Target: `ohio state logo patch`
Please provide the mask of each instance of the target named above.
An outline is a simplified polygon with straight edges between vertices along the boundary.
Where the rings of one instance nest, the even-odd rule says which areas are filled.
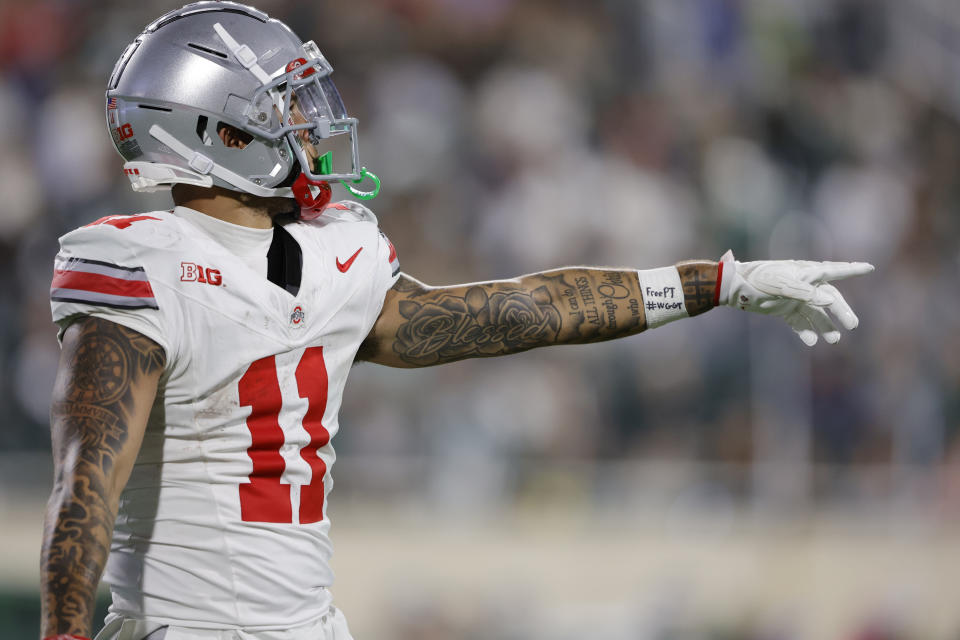
[[[290,317],[290,325],[295,328],[298,328],[302,326],[305,319],[305,315],[303,310],[301,306],[297,305],[292,311]]]

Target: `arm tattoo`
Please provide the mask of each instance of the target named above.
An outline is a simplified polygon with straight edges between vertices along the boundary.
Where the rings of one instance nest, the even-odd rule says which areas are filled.
[[[408,366],[428,366],[473,357],[486,357],[515,353],[542,346],[591,342],[619,337],[640,331],[644,326],[637,278],[630,273],[611,270],[573,268],[531,275],[516,280],[432,289],[408,279],[400,279],[394,289],[399,294],[398,312],[402,319],[390,341],[395,356]]]
[[[687,313],[691,316],[698,315],[714,308],[714,298],[717,282],[717,263],[708,261],[688,261],[676,264],[682,282]]]
[[[561,270],[544,276],[556,280],[566,316],[565,326],[569,332],[564,343],[573,344],[589,343],[619,338],[634,334],[646,328],[638,279],[634,271],[577,268]]]
[[[530,291],[503,284],[475,285],[452,293],[437,292],[433,293],[416,292],[399,302],[399,312],[404,321],[398,328],[393,346],[395,353],[408,364],[426,366],[471,357],[500,355],[526,350],[555,339],[560,327],[560,316],[546,287],[542,286]]]
[[[134,406],[134,386],[145,376],[158,375],[164,366],[164,352],[157,344],[140,334],[117,324],[89,316],[78,321],[67,331],[76,332],[65,348],[51,415],[56,477],[44,527],[41,564],[43,634],[48,635],[66,633],[89,635],[96,590],[108,553],[119,490],[115,476],[117,461],[128,442],[128,425]]]
[[[513,280],[434,288],[403,275],[394,286],[383,309],[381,328],[371,333],[358,352],[356,359],[403,367],[430,366],[472,357],[498,356],[549,345],[589,343],[619,338],[641,332],[647,328],[637,271],[572,267],[524,276]],[[717,276],[716,262],[695,261],[678,264],[688,315],[693,316],[712,309]]]

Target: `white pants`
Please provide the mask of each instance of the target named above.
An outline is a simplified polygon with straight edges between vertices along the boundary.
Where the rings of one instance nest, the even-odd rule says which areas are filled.
[[[93,640],[352,640],[343,612],[331,606],[330,613],[310,623],[282,631],[252,631],[241,629],[209,629],[164,625],[159,623],[127,618],[113,614],[107,616],[105,626]]]

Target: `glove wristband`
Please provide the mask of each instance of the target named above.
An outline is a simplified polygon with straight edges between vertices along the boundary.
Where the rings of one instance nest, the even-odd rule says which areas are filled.
[[[42,640],[89,640],[91,639],[82,636],[67,634],[61,634],[53,636],[48,636]]]
[[[718,268],[717,285],[714,296],[714,306],[728,305],[730,293],[736,272],[736,264],[734,256],[731,250],[727,250],[723,255],[718,262]]]
[[[637,271],[644,306],[647,328],[654,328],[675,320],[688,317],[688,313],[685,306],[682,282],[677,267],[665,267],[654,269]]]

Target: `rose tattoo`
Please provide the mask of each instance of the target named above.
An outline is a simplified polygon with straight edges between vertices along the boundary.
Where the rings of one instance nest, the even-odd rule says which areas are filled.
[[[561,319],[547,287],[542,286],[529,293],[518,291],[506,291],[489,294],[480,286],[470,288],[463,297],[445,295],[436,300],[423,303],[406,300],[400,302],[399,312],[406,321],[399,329],[394,347],[395,352],[407,362],[422,366],[474,356],[491,356],[528,349],[555,338],[560,329]]]

